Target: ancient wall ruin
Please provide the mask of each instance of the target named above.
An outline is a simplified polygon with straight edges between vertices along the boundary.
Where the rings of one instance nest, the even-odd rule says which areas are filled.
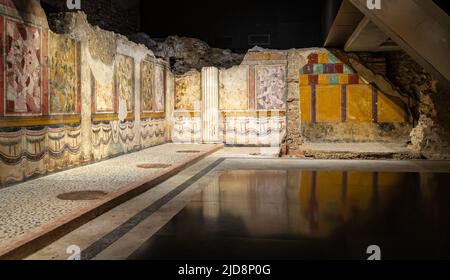
[[[156,145],[167,141],[166,96],[170,99],[172,95],[167,92],[166,78],[168,69],[166,62],[156,59],[151,51],[144,47],[128,41],[125,37],[93,27],[88,23],[85,15],[81,13],[66,14],[60,23],[66,33],[58,34],[49,30],[45,14],[37,1],[0,1],[0,40],[1,44],[0,71],[4,74],[0,87],[0,184],[4,185],[24,180],[32,177]]]
[[[399,89],[409,96],[412,100],[411,105],[412,109],[415,114],[415,126],[411,133],[411,148],[416,151],[421,153],[426,157],[432,159],[450,159],[450,96],[448,90],[444,88],[438,81],[404,52],[393,52],[386,54],[387,71],[386,75],[388,79],[397,85]]]
[[[285,134],[286,129],[287,55],[270,51],[250,51],[246,56],[242,64],[228,69],[219,69],[218,78],[215,82],[219,89],[219,99],[217,112],[220,116],[219,127],[219,138],[224,144],[231,145],[280,146]],[[182,75],[177,75],[175,79],[175,100],[174,127],[172,141],[177,142],[188,142],[201,143],[201,122],[202,78],[198,71],[193,70]]]
[[[369,84],[348,65],[344,63],[331,53],[325,50],[307,55],[308,63],[300,71],[300,94],[302,134],[305,141],[314,142],[363,142],[378,141],[408,143],[411,127],[411,118],[406,104],[398,98],[385,94],[374,85]]]
[[[171,141],[178,143],[192,143],[215,142],[235,146],[284,146],[293,154],[305,142],[393,142],[405,144],[410,140],[412,148],[430,158],[445,158],[450,152],[448,120],[448,96],[435,80],[409,58],[393,53],[380,62],[379,57],[372,61],[377,70],[372,71],[350,56],[346,61],[321,48],[281,50],[250,49],[242,61],[237,57],[225,58],[226,68],[220,63],[185,72],[186,64],[177,70],[183,73],[171,73],[169,61],[157,58],[146,46],[129,41],[126,37],[90,25],[84,13],[67,13],[53,19],[50,30],[46,15],[36,0],[2,0],[0,4],[0,70],[3,77],[0,82],[0,182],[2,186],[52,172],[69,168]],[[399,91],[388,83],[385,76],[400,86]],[[204,133],[212,126],[218,130],[211,133]],[[400,91],[408,93],[407,98]]]

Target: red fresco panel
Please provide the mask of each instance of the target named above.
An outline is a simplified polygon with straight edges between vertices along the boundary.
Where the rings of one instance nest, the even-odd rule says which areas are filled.
[[[76,57],[77,77],[77,113],[81,114],[81,44],[82,43],[78,42],[76,44]]]
[[[5,81],[7,85],[8,94],[4,93],[6,97],[5,112],[12,115],[42,115],[43,93],[42,70],[42,33],[40,29],[17,21],[9,19],[5,21],[5,47],[6,60],[5,65],[6,77]],[[11,90],[11,97],[9,94],[9,90]]]
[[[42,75],[42,79],[43,101],[43,113],[44,115],[48,115],[49,111],[49,105],[48,82],[49,75],[48,58],[48,30],[43,30],[42,33],[42,60],[41,65]]]
[[[249,68],[249,74],[250,92],[250,110],[255,110],[255,66],[253,65],[252,64]]]

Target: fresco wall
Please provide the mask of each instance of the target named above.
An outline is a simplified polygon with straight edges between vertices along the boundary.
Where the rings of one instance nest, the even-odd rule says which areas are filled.
[[[80,54],[80,44],[73,39],[54,34],[50,30],[49,35],[49,75],[49,105],[50,113],[55,115],[60,114],[79,114],[81,109],[80,102],[80,86],[79,82],[80,78],[80,64],[79,60]]]
[[[299,81],[300,107],[300,117],[302,129],[302,135],[305,141],[318,142],[341,141],[355,142],[376,141],[390,141],[407,142],[411,128],[407,105],[397,98],[385,94],[372,85],[368,84],[348,66],[341,62],[332,54],[325,50],[320,52],[315,52],[308,55],[306,65],[300,69]]]
[[[82,14],[67,14],[69,26],[63,28],[69,33],[57,34],[49,30],[45,14],[36,0],[0,1],[0,71],[4,78],[0,79],[0,187],[2,187],[34,177],[92,162],[125,153],[164,143],[168,140],[166,114],[166,80],[168,65],[163,61],[156,59],[151,51],[142,46],[133,43],[119,35],[94,28],[88,24],[86,17]]]
[[[172,133],[172,141],[175,143],[201,143],[201,73],[197,71],[193,70],[183,75],[179,75],[175,76],[174,83],[175,96],[174,105],[174,125]]]
[[[221,69],[219,76],[219,105],[221,121],[220,131],[224,144],[230,145],[280,146],[285,134],[286,124],[286,105],[287,83],[286,75],[287,63],[287,56],[281,52],[271,51],[254,52],[250,51],[245,58],[242,65],[228,69]]]

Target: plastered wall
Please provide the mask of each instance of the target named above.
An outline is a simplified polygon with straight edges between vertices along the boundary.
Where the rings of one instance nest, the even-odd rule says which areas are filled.
[[[286,130],[287,57],[283,52],[269,51],[250,51],[246,56],[242,64],[228,69],[219,69],[218,85],[219,89],[219,106],[217,110],[219,117],[219,140],[228,145],[269,146],[279,146],[283,140]],[[202,78],[198,71],[193,70],[183,75],[176,75],[175,80],[175,98],[174,127],[171,139],[175,142],[201,143],[201,118]]]
[[[0,71],[2,78],[0,84],[0,187],[37,176],[160,144],[169,140],[168,126],[170,121],[166,116],[166,104],[173,104],[167,81],[171,77],[166,63],[155,58],[152,52],[141,45],[134,44],[124,37],[89,25],[84,14],[67,14],[63,21],[67,32],[63,34],[57,34],[49,30],[45,15],[37,1],[0,1]]]
[[[307,56],[307,64],[300,69],[299,82],[301,131],[305,141],[316,142],[343,141],[353,142],[378,141],[390,141],[407,142],[411,128],[410,122],[411,118],[406,105],[397,98],[383,93],[374,86],[367,83],[347,65],[338,60],[334,55],[325,50],[311,53]]]

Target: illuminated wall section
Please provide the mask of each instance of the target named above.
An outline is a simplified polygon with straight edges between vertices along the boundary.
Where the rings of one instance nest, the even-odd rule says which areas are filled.
[[[368,84],[348,66],[342,62],[329,52],[321,52],[308,55],[308,63],[300,71],[299,79],[300,107],[300,116],[303,135],[307,141],[339,141],[343,140],[356,141],[389,140],[388,131],[383,131],[383,127],[390,127],[393,132],[400,134],[404,138],[408,132],[410,119],[406,104],[394,97],[386,95],[372,85]]]
[[[249,51],[241,65],[228,69],[221,69],[219,77],[219,92],[221,123],[220,132],[224,143],[229,145],[276,146],[280,145],[285,134],[286,126],[287,62],[287,53],[276,51]]]
[[[42,175],[129,152],[167,142],[166,101],[166,74],[169,66],[163,61],[156,59],[148,49],[108,32],[91,27],[80,15],[74,14],[76,24],[65,34],[56,34],[49,30],[46,16],[37,0],[0,1],[0,111],[0,187],[26,180],[35,176]],[[93,45],[88,34],[97,40]]]
[[[201,121],[201,73],[197,71],[193,70],[182,75],[175,76],[175,84],[174,88],[175,92],[174,107],[174,125],[172,133],[172,141],[175,143],[201,143],[202,138]]]

